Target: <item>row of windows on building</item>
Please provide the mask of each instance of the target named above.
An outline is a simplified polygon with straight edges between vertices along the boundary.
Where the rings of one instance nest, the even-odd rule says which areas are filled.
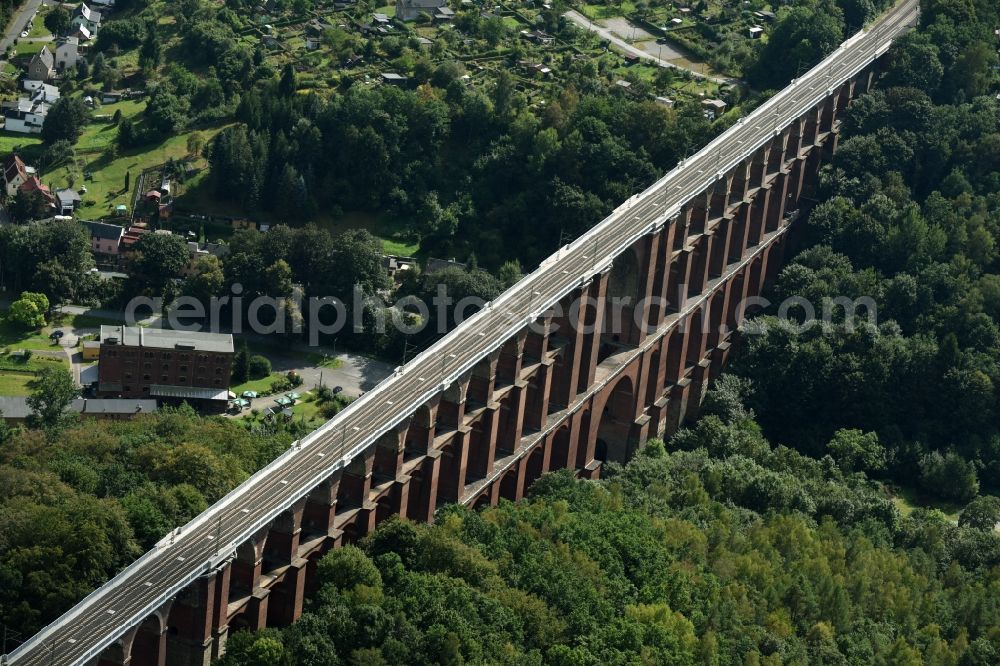
[[[123,365],[126,371],[132,370],[136,367],[136,363],[126,361]],[[199,375],[203,375],[207,370],[206,366],[198,366],[197,371]],[[214,369],[214,375],[223,375],[224,368],[218,367]],[[152,369],[152,362],[143,362],[143,369],[148,370]],[[187,372],[188,368],[186,364],[178,365],[178,371],[183,372]],[[172,365],[164,363],[160,366],[163,371],[167,371],[171,369]]]
[[[211,361],[217,364],[222,364],[226,363],[229,357],[224,354],[215,355],[201,354],[197,354],[197,361],[205,363]],[[144,358],[150,359],[159,357],[164,360],[169,360],[173,359],[173,352],[163,352],[158,354],[150,351],[146,351],[142,353]],[[101,352],[110,357],[119,357],[119,350],[113,349],[106,349]],[[136,358],[136,350],[124,350],[121,355],[125,358]],[[178,361],[191,361],[192,354],[177,354]]]
[[[180,376],[176,378],[176,382],[184,384],[188,381],[187,376]],[[221,386],[223,381],[221,377],[217,377],[213,380],[213,384],[217,386]],[[170,382],[170,379],[168,375],[161,375],[161,382],[165,384]],[[134,375],[130,372],[126,372],[124,376],[125,380],[131,380]],[[143,374],[142,377],[143,381],[151,381],[151,374]],[[196,381],[203,383],[207,381],[207,378],[203,376],[198,376]]]

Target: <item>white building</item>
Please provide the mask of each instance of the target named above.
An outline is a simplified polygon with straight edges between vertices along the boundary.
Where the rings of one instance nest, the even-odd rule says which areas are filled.
[[[5,101],[0,104],[5,120],[4,129],[9,131],[39,135],[50,107],[60,97],[56,87],[36,82],[40,84],[30,97],[22,97],[15,101]]]
[[[86,29],[90,35],[96,34],[100,26],[102,17],[100,12],[90,9],[85,3],[81,3],[74,11],[72,16],[71,25],[77,27]]]
[[[79,39],[75,37],[62,37],[57,41],[55,51],[55,66],[57,70],[62,71],[66,69],[75,67],[78,61],[79,57],[78,49],[79,45]]]

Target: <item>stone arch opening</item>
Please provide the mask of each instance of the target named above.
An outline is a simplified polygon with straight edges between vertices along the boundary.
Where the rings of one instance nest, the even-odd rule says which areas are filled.
[[[635,309],[638,298],[640,263],[636,250],[632,246],[614,259],[608,279],[598,362],[635,342]]]
[[[501,347],[496,367],[495,382],[495,386],[499,387],[512,384],[516,378],[518,367],[518,359],[520,355],[520,347],[517,335],[505,341]]]
[[[424,471],[419,466],[410,471],[410,479],[408,489],[408,501],[406,517],[412,520],[419,521],[426,521],[430,518],[426,515],[427,499],[428,489],[425,488],[425,482]]]
[[[166,661],[166,623],[163,617],[155,613],[146,617],[137,628],[131,651],[132,663],[137,664],[147,664],[157,666],[162,666]]]
[[[490,497],[488,492],[484,492],[476,499],[473,505],[473,510],[479,510],[486,507],[491,506]]]
[[[519,500],[518,481],[518,470],[517,468],[519,463],[514,463],[503,475],[500,480],[500,497],[513,502]]]
[[[263,561],[261,555],[264,544],[253,541],[245,541],[237,547],[236,554],[230,565],[230,574],[229,591],[227,603],[249,596],[257,584],[262,569]]]
[[[442,453],[440,463],[438,490],[439,499],[443,501],[448,501],[452,502],[457,501],[457,492],[459,481],[459,475],[461,471],[456,449],[456,447],[450,442],[441,448]]]
[[[703,350],[703,341],[706,329],[706,307],[703,305],[696,310],[690,313],[687,319],[686,323],[688,330],[687,356],[686,363],[688,367],[696,365],[702,360]]]
[[[433,417],[429,405],[425,404],[417,408],[412,417],[404,439],[404,460],[408,461],[427,452],[428,444],[433,435]]]
[[[529,455],[527,461],[525,468],[525,475],[523,489],[526,493],[531,486],[544,472],[544,449],[542,443],[535,446]]]
[[[353,519],[351,522],[344,525],[342,527],[343,532],[341,538],[341,545],[352,545],[357,543],[364,535],[362,531]]]
[[[549,470],[554,470],[572,467],[569,458],[569,454],[571,439],[570,425],[567,421],[555,433],[552,441],[549,466]]]
[[[614,386],[603,408],[598,425],[594,457],[599,460],[625,462],[629,452],[629,438],[635,410],[635,398],[632,378],[626,375],[620,378]]]

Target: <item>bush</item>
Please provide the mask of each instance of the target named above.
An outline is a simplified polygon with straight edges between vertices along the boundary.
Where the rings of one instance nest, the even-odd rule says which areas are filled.
[[[265,357],[261,355],[252,355],[249,360],[249,377],[252,379],[261,379],[270,375],[272,366],[270,361]]]
[[[270,387],[271,393],[278,393],[286,391],[292,388],[292,384],[288,380],[287,378],[280,378],[272,381]]]

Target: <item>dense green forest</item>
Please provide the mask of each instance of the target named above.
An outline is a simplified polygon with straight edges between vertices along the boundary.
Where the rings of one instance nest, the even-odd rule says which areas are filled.
[[[749,400],[768,436],[818,457],[835,429],[849,427],[874,432],[889,453],[880,474],[903,483],[917,482],[927,494],[965,503],[982,487],[996,494],[1000,488],[1000,175],[1000,117],[993,26],[1000,25],[1000,5],[984,2],[925,2],[921,30],[905,37],[893,50],[881,87],[850,106],[837,155],[821,175],[821,201],[808,217],[808,248],[783,268],[774,291],[774,301],[795,295],[807,298],[819,310],[823,298],[872,298],[877,305],[877,326],[816,326],[803,333],[769,318],[757,322],[733,371],[755,382]]]
[[[628,466],[608,465],[601,482],[578,481],[565,471],[546,476],[534,485],[527,500],[477,512],[453,506],[443,509],[433,526],[391,521],[359,545],[331,552],[320,564],[321,589],[308,602],[307,613],[291,628],[230,636],[224,666],[495,663],[500,664],[995,664],[1000,655],[1000,536],[988,529],[952,525],[937,512],[919,510],[903,519],[881,489],[861,472],[842,471],[830,457],[819,460],[768,443],[738,398],[738,382],[728,381],[712,396],[704,419],[673,437],[667,449],[655,439]]]
[[[140,555],[176,526],[182,525],[289,446],[294,436],[279,430],[253,433],[238,423],[219,418],[205,419],[187,408],[165,410],[123,422],[89,420],[59,424],[45,430],[0,428],[0,623],[14,634],[27,638]]]

